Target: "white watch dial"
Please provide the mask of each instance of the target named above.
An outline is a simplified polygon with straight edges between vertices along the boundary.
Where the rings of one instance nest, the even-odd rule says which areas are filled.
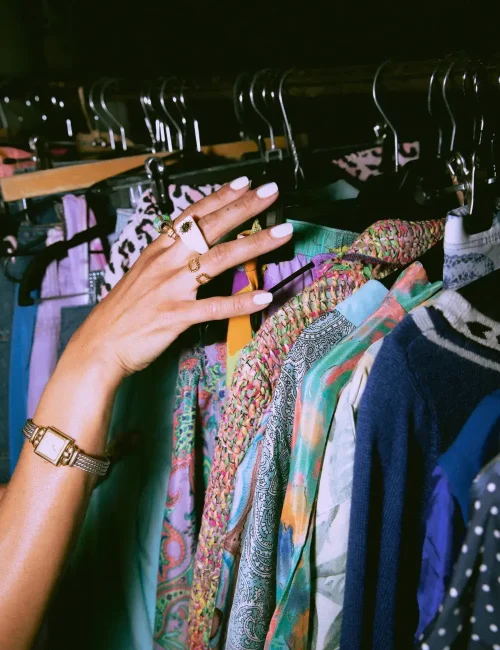
[[[69,442],[67,439],[59,435],[51,429],[47,429],[36,449],[36,453],[47,460],[55,464],[58,462]]]

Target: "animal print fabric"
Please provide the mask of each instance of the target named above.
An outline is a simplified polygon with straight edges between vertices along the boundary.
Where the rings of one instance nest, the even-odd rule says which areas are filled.
[[[111,247],[110,260],[104,271],[104,283],[101,290],[100,299],[105,297],[131,267],[146,247],[159,236],[153,225],[154,218],[162,215],[151,190],[149,188],[142,196],[133,215]],[[200,186],[169,185],[169,194],[174,206],[174,211],[169,215],[173,220],[191,205],[219,189],[220,185],[207,185]]]
[[[376,176],[381,174],[380,168],[382,160],[382,147],[373,147],[375,148],[349,154],[339,159],[333,161],[333,163],[354,177],[361,181],[365,181],[372,176]],[[398,157],[400,167],[411,161],[419,158],[419,142],[413,142],[400,144]]]

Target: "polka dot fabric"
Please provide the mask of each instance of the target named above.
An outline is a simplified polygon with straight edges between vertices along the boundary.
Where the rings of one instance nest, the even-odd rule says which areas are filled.
[[[447,596],[436,618],[425,635],[419,639],[419,650],[487,650],[500,650],[500,456],[497,456],[475,480],[471,493],[470,519],[466,538],[458,558]]]
[[[343,258],[327,262],[323,265],[320,278],[291,300],[266,321],[255,338],[242,352],[238,368],[234,375],[224,414],[220,427],[206,497],[195,562],[195,572],[191,596],[189,618],[190,648],[199,650],[208,646],[222,561],[223,544],[232,503],[236,472],[258,428],[261,416],[269,404],[284,361],[301,332],[318,317],[333,310],[338,303],[345,299],[370,279],[383,278],[394,270],[411,262],[442,238],[444,230],[444,220],[435,220],[415,223],[398,220],[384,220],[376,223],[360,235]]]

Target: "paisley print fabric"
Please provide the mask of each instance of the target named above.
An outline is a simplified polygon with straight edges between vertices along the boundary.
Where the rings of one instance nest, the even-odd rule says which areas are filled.
[[[465,221],[469,214],[469,206],[465,206],[450,212],[447,217],[444,239],[444,249],[445,253],[443,281],[445,289],[458,289],[500,268],[500,213],[493,218],[491,227],[483,232],[472,234],[466,233]]]
[[[190,590],[192,582],[194,551],[196,545],[197,527],[201,512],[196,510],[203,501],[203,493],[208,480],[215,438],[225,395],[225,343],[185,351],[179,360],[179,372],[176,385],[175,404],[173,423],[173,441],[172,464],[164,516],[160,552],[155,621],[155,649],[186,648],[187,632],[187,618]],[[203,447],[202,454],[196,452],[201,437]],[[196,479],[202,475],[202,484]]]
[[[152,191],[148,189],[138,202],[136,209],[131,218],[111,247],[110,258],[104,272],[104,284],[101,290],[101,300],[112,289],[129,269],[146,247],[159,236],[153,225],[154,218],[162,215],[157,205]],[[217,190],[221,185],[188,186],[184,185],[170,185],[168,191],[174,207],[171,217],[176,219],[184,210],[197,201]]]
[[[267,409],[284,361],[301,332],[318,317],[333,310],[337,305],[369,280],[385,277],[394,270],[411,262],[443,237],[444,219],[414,223],[397,220],[388,220],[376,222],[356,239],[343,258],[336,258],[324,264],[321,269],[322,276],[267,320],[251,343],[243,350],[238,368],[234,375],[227,403],[221,423],[206,498],[195,562],[195,573],[189,610],[190,648],[204,648],[208,646],[222,561],[223,545],[232,503],[236,471],[259,427],[262,415]],[[345,259],[349,253],[354,259]]]
[[[410,310],[439,291],[442,285],[441,281],[430,285],[422,265],[417,262],[402,273],[378,310],[329,354],[315,364],[305,377],[297,405],[292,442],[290,471],[282,513],[277,544],[278,567],[277,572],[276,609],[271,621],[265,647],[270,648],[290,647],[307,650],[311,616],[310,608],[312,576],[311,555],[317,492],[327,438],[325,423],[331,422],[340,394],[366,350],[376,341],[385,336],[401,321]],[[343,511],[344,522],[347,515]]]
[[[269,621],[275,605],[275,589],[276,561],[275,546],[288,476],[289,466],[289,454],[297,393],[305,374],[314,362],[329,353],[335,345],[350,333],[382,303],[387,291],[381,283],[372,280],[347,299],[332,312],[321,316],[301,334],[284,363],[273,397],[269,419],[263,443],[252,508],[244,538],[242,555],[228,629],[226,650],[233,649],[261,647],[265,638]]]

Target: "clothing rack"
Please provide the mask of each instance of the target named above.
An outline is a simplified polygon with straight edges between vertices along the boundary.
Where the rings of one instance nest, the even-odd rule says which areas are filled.
[[[150,156],[166,158],[166,164],[176,163],[176,158],[168,159],[173,154],[162,152],[158,152],[118,158],[110,160],[84,163],[9,177],[0,180],[0,188],[3,200],[7,202],[69,192],[86,189],[99,182],[141,166]],[[257,145],[252,140],[203,146],[201,153],[221,156],[237,160],[241,159],[244,155],[258,152]],[[280,136],[275,139],[275,143],[278,148],[284,148],[286,145],[284,136]],[[308,139],[303,135],[297,138],[298,143],[305,147]],[[268,138],[265,145],[269,145]]]
[[[303,98],[312,98],[359,94],[371,94],[373,86],[373,80],[379,64],[348,65],[331,68],[298,68],[291,71],[286,80],[286,92],[290,97]],[[384,74],[383,85],[386,90],[398,93],[425,92],[428,88],[430,78],[441,59],[428,59],[419,61],[392,61]],[[185,81],[188,98],[201,101],[233,98],[234,77],[216,76],[210,78],[204,77],[191,77]],[[484,62],[488,71],[491,83],[498,83],[496,68],[500,63],[500,54]],[[126,89],[108,93],[110,100],[133,98],[134,94]],[[459,78],[460,70],[458,65],[455,73]]]

